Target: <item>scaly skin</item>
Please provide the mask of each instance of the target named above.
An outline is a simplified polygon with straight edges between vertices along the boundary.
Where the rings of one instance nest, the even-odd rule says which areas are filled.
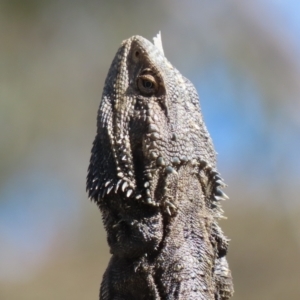
[[[134,36],[123,42],[114,59],[108,73],[98,113],[97,134],[94,141],[87,179],[87,188],[89,195],[100,207],[112,256],[101,285],[100,299],[189,299],[222,300],[229,299],[233,293],[231,276],[225,256],[227,251],[228,242],[217,223],[218,218],[223,217],[219,202],[227,197],[221,190],[225,185],[216,168],[216,159],[213,145],[204,123],[200,109],[198,95],[192,83],[170,64],[158,46],[139,36]]]

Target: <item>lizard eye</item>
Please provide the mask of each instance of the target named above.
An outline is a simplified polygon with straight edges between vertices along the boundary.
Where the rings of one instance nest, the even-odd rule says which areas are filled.
[[[156,81],[155,77],[149,74],[145,74],[147,75],[140,75],[137,79],[137,85],[140,92],[148,96],[152,95],[157,91],[158,87],[157,81]]]
[[[144,88],[147,89],[153,89],[154,85],[152,81],[147,80],[143,80],[142,83]]]

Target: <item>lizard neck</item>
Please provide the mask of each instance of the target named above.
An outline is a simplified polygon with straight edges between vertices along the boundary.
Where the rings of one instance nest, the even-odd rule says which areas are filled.
[[[161,245],[161,249],[155,261],[155,268],[156,272],[154,278],[163,299],[168,296],[173,295],[175,300],[176,294],[180,292],[181,296],[185,295],[189,299],[214,299],[215,286],[213,275],[214,267],[213,262],[217,254],[214,246],[211,240],[212,225],[214,220],[206,204],[206,197],[199,180],[196,175],[192,175],[191,167],[187,166],[179,169],[177,177],[176,191],[172,190],[168,196],[176,197],[173,201],[177,207],[176,215],[168,218],[165,225],[164,232],[165,234]]]

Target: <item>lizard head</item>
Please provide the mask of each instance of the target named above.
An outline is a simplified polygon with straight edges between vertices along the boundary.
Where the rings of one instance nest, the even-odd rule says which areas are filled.
[[[204,124],[200,109],[198,96],[194,86],[173,67],[163,54],[162,47],[152,43],[140,36],[134,36],[123,42],[115,56],[106,79],[101,102],[98,112],[97,133],[93,146],[87,180],[87,187],[90,197],[99,203],[109,193],[121,193],[127,198],[141,199],[150,204],[159,205],[153,199],[159,198],[158,191],[162,181],[167,175],[177,174],[177,170],[183,165],[203,161],[214,167],[215,161],[215,154],[211,140]]]

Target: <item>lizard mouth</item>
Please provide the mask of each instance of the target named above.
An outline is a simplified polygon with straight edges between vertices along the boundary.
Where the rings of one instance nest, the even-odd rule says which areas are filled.
[[[103,96],[100,106],[98,120],[98,135],[96,139],[89,171],[88,183],[90,197],[100,199],[111,193],[118,193],[127,198],[142,198],[149,203],[154,196],[154,190],[156,186],[156,173],[158,169],[156,163],[159,147],[156,140],[166,140],[166,126],[161,127],[162,134],[159,133],[158,119],[166,120],[166,105],[164,101],[166,93],[163,77],[156,65],[147,54],[143,39],[137,38],[124,43],[116,55],[109,74],[107,78]]]
[[[131,150],[133,161],[133,169],[135,174],[136,190],[136,194],[138,195],[144,191],[146,186],[147,189],[147,182],[153,177],[149,171],[151,164],[151,160],[148,154],[146,142],[147,126],[147,115],[148,111],[142,102],[137,97],[136,100],[134,110],[134,114],[130,122],[129,127],[129,134],[130,138]]]
[[[136,191],[136,197],[142,197],[143,201],[151,205],[158,206],[163,188],[165,176],[160,176],[164,174],[164,159],[159,155],[163,150],[162,146],[167,138],[167,135],[162,133],[167,126],[166,122],[165,113],[163,109],[161,109],[160,98],[155,96],[150,97],[146,97],[136,94],[134,108],[134,112],[129,125],[129,132],[131,148],[131,152],[133,160],[133,167],[135,175]],[[161,124],[162,129],[159,128]]]
[[[145,54],[145,50],[139,41],[134,41],[123,49],[128,58],[126,64],[121,64],[119,72],[121,78],[127,82],[126,87],[123,86],[115,88],[116,98],[113,109],[112,142],[114,146],[114,158],[116,163],[118,180],[116,191],[121,186],[127,197],[141,197],[140,193],[146,191],[146,200],[150,198],[149,182],[152,177],[153,159],[155,159],[153,149],[155,143],[152,139],[159,135],[157,126],[153,124],[153,116],[151,116],[154,103],[159,104],[158,111],[163,107],[163,103],[160,99],[164,99],[165,91],[164,85],[159,71]]]

